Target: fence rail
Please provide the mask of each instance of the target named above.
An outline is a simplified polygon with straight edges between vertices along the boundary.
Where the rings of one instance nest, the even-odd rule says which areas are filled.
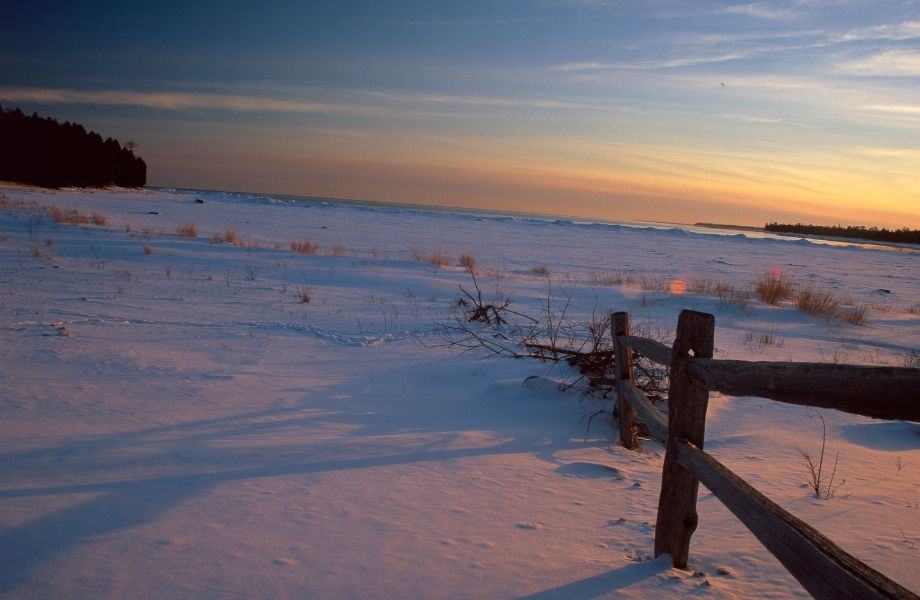
[[[669,553],[675,567],[686,568],[690,541],[698,523],[696,504],[699,482],[711,490],[815,598],[920,598],[850,555],[809,525],[790,514],[703,451],[709,391],[762,397],[788,403],[829,408],[872,417],[920,421],[920,369],[813,363],[754,362],[712,359],[715,319],[707,313],[685,310],[680,313],[674,346],[670,347],[656,341],[631,335],[628,314],[621,312],[611,314],[611,329],[614,347],[620,438],[626,448],[637,447],[638,418],[646,425],[652,437],[666,445],[655,538],[655,555]],[[633,351],[670,368],[669,411],[666,416],[635,386],[631,362]]]

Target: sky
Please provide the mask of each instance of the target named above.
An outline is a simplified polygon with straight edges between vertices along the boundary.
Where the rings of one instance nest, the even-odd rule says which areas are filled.
[[[6,0],[0,4],[0,105],[79,122],[105,136],[134,141],[148,165],[148,185],[464,206],[606,219],[761,224],[773,220],[920,228],[920,1],[794,0],[732,3],[711,1],[533,0],[422,2],[281,2],[261,1],[63,2]]]

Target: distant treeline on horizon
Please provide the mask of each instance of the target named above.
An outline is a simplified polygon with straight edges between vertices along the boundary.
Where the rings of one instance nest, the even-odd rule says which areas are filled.
[[[914,230],[907,228],[891,230],[884,228],[857,226],[830,226],[812,225],[800,223],[794,224],[782,224],[775,222],[765,224],[764,230],[769,232],[778,233],[805,234],[833,237],[852,238],[888,242],[920,244],[920,230]]]
[[[4,109],[0,106],[0,180],[53,188],[66,187],[102,187],[106,186],[141,187],[146,183],[146,164],[140,157],[136,157],[130,147],[124,147],[114,138],[105,138],[93,131],[87,132],[81,124],[67,122],[61,123],[52,117],[44,118],[35,113],[29,117],[19,109]]]

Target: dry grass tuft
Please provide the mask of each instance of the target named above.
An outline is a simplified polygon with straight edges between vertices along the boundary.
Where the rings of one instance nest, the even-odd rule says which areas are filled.
[[[642,275],[639,280],[639,285],[642,290],[647,291],[665,291],[668,287],[664,280],[660,276],[648,277]]]
[[[905,353],[904,360],[904,366],[910,368],[920,368],[920,351],[910,350]]]
[[[192,238],[197,237],[198,233],[197,228],[194,222],[187,222],[178,228],[177,232],[180,237],[185,237]]]
[[[468,272],[472,274],[476,273],[477,260],[474,254],[466,253],[462,253],[458,258],[458,265],[464,268]]]
[[[140,229],[141,236],[149,240],[154,236],[160,237],[164,237],[166,235],[166,231],[165,227],[159,227],[155,229],[154,228],[145,226]]]
[[[588,284],[593,287],[604,286],[611,287],[609,286],[624,284],[624,279],[622,273],[592,272],[589,277]]]
[[[316,254],[319,248],[315,243],[307,239],[304,239],[300,241],[291,241],[289,247],[291,251],[302,254],[307,254],[311,255]]]
[[[305,304],[310,303],[311,299],[312,298],[308,288],[298,288],[297,293],[298,298],[300,303]]]
[[[858,305],[846,310],[839,312],[839,317],[842,321],[851,325],[862,326],[868,325],[869,321],[868,317],[869,309],[868,305]]]
[[[132,233],[133,229],[133,225],[129,220],[125,219],[122,223],[122,228],[124,229],[125,233],[130,235]]]
[[[793,297],[794,282],[787,274],[764,274],[756,283],[756,294],[760,300],[771,305],[775,305],[782,301]]]
[[[99,226],[106,226],[108,222],[105,216],[93,210],[91,217],[93,224]]]
[[[143,250],[146,255],[150,255],[153,254],[153,250],[152,245],[148,244],[143,247]]]
[[[720,304],[737,308],[742,311],[748,308],[750,298],[748,292],[741,289],[737,288],[730,284],[720,282],[715,285],[714,291],[719,300]]]
[[[71,224],[72,225],[87,224],[91,221],[89,216],[75,209],[67,211],[61,209],[55,205],[52,205],[50,209],[50,216],[55,222]]]
[[[54,242],[53,238],[49,237],[45,238],[44,242],[45,246],[51,248],[49,247],[53,246]]]
[[[550,270],[546,265],[540,264],[532,266],[532,272],[536,274],[545,277],[550,277]]]
[[[330,246],[326,247],[323,252],[326,256],[341,257],[347,255],[347,248],[340,242],[336,242]]]
[[[210,239],[212,244],[221,244],[225,243],[236,246],[240,246],[244,245],[238,234],[234,229],[231,228],[222,233],[218,232],[213,234]]]
[[[422,250],[417,247],[411,247],[410,252],[413,259],[418,262],[439,266],[446,266],[450,265],[452,261],[452,257],[450,252],[441,247],[437,247],[429,252]]]
[[[836,317],[841,301],[834,293],[813,288],[806,288],[801,290],[796,294],[794,299],[796,308],[804,312],[830,319]]]
[[[503,280],[507,278],[507,274],[505,270],[504,265],[498,264],[500,265],[493,266],[483,269],[482,273],[486,276],[498,280]]]

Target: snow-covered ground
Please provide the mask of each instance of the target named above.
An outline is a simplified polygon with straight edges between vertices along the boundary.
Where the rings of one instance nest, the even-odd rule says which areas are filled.
[[[586,419],[600,404],[552,384],[571,373],[533,360],[487,359],[441,347],[435,324],[448,318],[470,276],[458,267],[437,267],[412,260],[412,250],[476,254],[485,293],[503,292],[518,310],[535,310],[547,293],[547,278],[533,271],[545,265],[556,294],[572,296],[571,317],[629,309],[633,322],[671,330],[682,307],[716,315],[716,356],[753,360],[815,360],[904,366],[920,353],[920,254],[789,241],[335,203],[298,203],[218,193],[41,190],[0,187],[6,198],[105,215],[108,226],[58,224],[28,208],[0,207],[0,597],[476,597],[802,597],[806,592],[707,490],[700,488],[700,524],[691,545],[690,572],[672,570],[666,557],[651,559],[663,450],[647,439],[638,453],[620,448],[608,421]],[[839,453],[838,478],[846,482],[829,501],[810,498],[798,449],[820,450],[821,422],[814,411],[769,401],[711,395],[706,448],[746,480],[876,569],[917,592],[920,583],[920,426],[825,411],[830,457]],[[680,289],[704,278],[748,288],[759,275],[775,270],[870,307],[868,326],[855,326],[752,300],[746,307]],[[292,253],[289,241],[312,239],[335,256]],[[235,228],[245,245],[211,245],[210,235]],[[196,238],[178,237],[177,227],[193,220]]]

